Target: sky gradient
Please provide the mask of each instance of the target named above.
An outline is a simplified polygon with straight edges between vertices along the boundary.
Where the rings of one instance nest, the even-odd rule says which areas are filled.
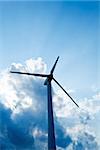
[[[98,66],[99,55],[98,49],[98,45],[99,17],[99,7],[98,2],[1,2],[0,9],[1,13],[0,18],[0,53],[1,51],[0,60],[0,68],[3,69],[8,66],[13,62],[22,62],[29,58],[36,58],[40,56],[45,60],[49,68],[51,67],[50,65],[59,54],[60,60],[59,65],[57,70],[58,78],[63,82],[66,75],[66,81],[68,84],[68,88],[70,86],[77,89],[86,88],[88,89],[91,86],[99,87],[98,83],[97,83],[99,67]],[[63,76],[62,71],[66,74]]]
[[[84,1],[85,2],[74,1],[70,2],[66,1],[66,2],[62,1],[58,2],[37,2],[33,1],[27,2],[28,1],[22,2],[6,2],[0,1],[0,73],[7,68],[13,63],[20,63],[25,65],[25,61],[31,58],[34,59],[41,57],[45,62],[47,66],[47,71],[48,73],[58,55],[60,58],[54,75],[59,82],[67,89],[73,91],[72,94],[77,101],[80,102],[85,98],[89,99],[100,92],[100,71],[99,67],[100,63],[100,53],[99,51],[100,45],[99,46],[100,41],[99,36],[100,13],[99,2],[95,1],[88,2]],[[97,121],[99,120],[97,115],[96,121],[92,124],[97,126],[97,130],[100,129]],[[59,89],[55,85],[54,84],[55,90]],[[100,133],[97,138],[100,139]]]

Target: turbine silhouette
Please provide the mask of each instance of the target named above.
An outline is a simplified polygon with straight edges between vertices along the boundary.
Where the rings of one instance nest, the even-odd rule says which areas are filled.
[[[79,106],[74,100],[59,83],[53,76],[53,73],[54,71],[59,58],[59,56],[58,56],[50,72],[50,74],[44,74],[32,73],[18,72],[14,71],[10,71],[10,73],[13,73],[22,74],[34,76],[41,77],[46,77],[46,81],[45,79],[44,85],[48,86],[47,87],[47,91],[48,103],[48,150],[56,150],[55,134],[54,125],[53,111],[52,100],[52,93],[51,82],[52,80],[61,88],[74,103],[78,108]]]

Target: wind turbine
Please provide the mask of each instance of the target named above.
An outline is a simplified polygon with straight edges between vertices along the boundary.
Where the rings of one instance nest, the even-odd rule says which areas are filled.
[[[56,150],[55,134],[54,125],[53,111],[52,100],[52,93],[51,82],[52,80],[61,88],[74,103],[77,107],[79,107],[78,105],[68,93],[59,83],[53,76],[53,73],[54,71],[59,58],[59,56],[58,56],[49,74],[45,74],[31,73],[22,72],[10,71],[10,73],[14,73],[28,75],[40,77],[46,77],[46,79],[44,83],[44,85],[48,86],[47,87],[47,91],[48,103],[48,150]]]

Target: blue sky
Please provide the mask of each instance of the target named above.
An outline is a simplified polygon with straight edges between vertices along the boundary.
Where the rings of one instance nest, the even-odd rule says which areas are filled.
[[[73,94],[74,97],[79,100],[85,97],[89,98],[99,92],[100,83],[99,72],[99,61],[100,57],[99,50],[99,10],[99,2],[80,2],[76,1],[70,2],[31,2],[33,1],[27,2],[20,2],[14,1],[16,2],[0,2],[0,71],[10,66],[10,64],[14,62],[18,63],[24,63],[25,60],[32,58],[42,57],[48,67],[47,70],[48,72],[57,57],[59,54],[60,58],[55,72],[56,79],[63,85],[68,89],[76,90]]]
[[[47,64],[49,69],[54,61],[54,60],[59,54],[60,58],[59,64],[57,70],[57,76],[62,83],[66,81],[68,88],[72,88],[81,89],[87,88],[87,90],[92,86],[97,86],[97,82],[98,62],[99,58],[98,57],[98,33],[99,23],[98,25],[99,19],[99,9],[98,2],[0,2],[0,33],[0,69],[3,69],[8,66],[13,62],[22,62],[31,57],[36,58],[39,56],[45,60]]]

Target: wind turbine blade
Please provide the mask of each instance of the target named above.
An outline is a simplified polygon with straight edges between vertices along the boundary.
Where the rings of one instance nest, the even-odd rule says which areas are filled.
[[[53,74],[55,68],[58,60],[59,58],[59,56],[58,56],[51,70],[50,74]]]
[[[66,91],[54,78],[53,79],[60,87],[67,95],[74,103],[78,108],[79,106],[73,99]]]
[[[48,75],[47,74],[43,74],[31,73],[19,72],[14,71],[10,71],[10,73],[22,74],[35,76],[42,77],[48,77]]]

